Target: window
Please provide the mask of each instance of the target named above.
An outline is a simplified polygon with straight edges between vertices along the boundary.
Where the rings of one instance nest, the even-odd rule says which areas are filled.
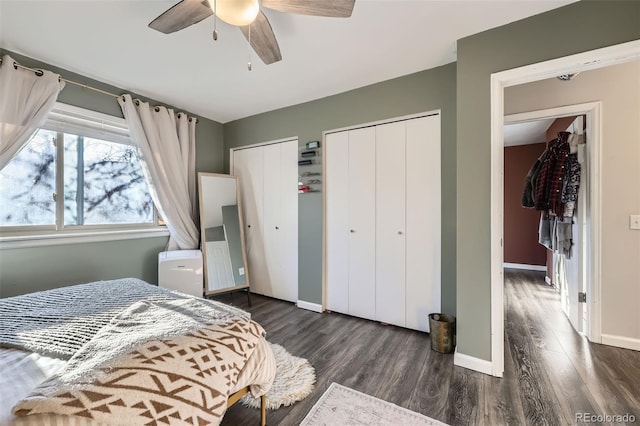
[[[126,124],[123,119],[57,103],[46,123],[33,136],[27,144],[19,153],[0,173],[0,225],[5,233],[15,234],[38,233],[67,233],[76,231],[125,229],[157,226],[158,220],[135,147],[131,145]]]

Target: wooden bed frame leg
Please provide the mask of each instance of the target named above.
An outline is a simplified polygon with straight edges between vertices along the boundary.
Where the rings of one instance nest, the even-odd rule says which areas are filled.
[[[266,426],[266,395],[262,395],[261,398],[261,418],[260,425],[262,426]]]

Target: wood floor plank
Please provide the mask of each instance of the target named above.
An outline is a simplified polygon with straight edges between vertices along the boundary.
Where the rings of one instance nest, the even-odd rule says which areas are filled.
[[[542,350],[543,359],[543,363],[547,369],[554,372],[548,375],[550,379],[555,398],[560,409],[560,415],[564,424],[571,424],[576,422],[576,413],[591,413],[602,412],[587,386],[582,381],[578,373],[566,354]]]
[[[520,389],[520,395],[527,424],[541,425],[546,424],[559,424],[559,416],[553,403],[552,394],[549,393],[550,385],[545,369],[539,364],[539,360],[536,354],[537,349],[534,345],[530,335],[523,328],[511,323],[509,333],[509,347],[515,368],[515,373]]]
[[[448,406],[446,422],[452,425],[474,425],[483,424],[484,421],[483,404],[479,402],[484,399],[483,389],[484,385],[481,373],[476,372],[462,368],[455,368],[453,374],[448,393]]]
[[[417,377],[417,384],[411,393],[408,405],[401,405],[444,422],[446,421],[448,409],[448,389],[451,387],[453,358],[453,354],[443,354],[429,350],[425,350],[425,361],[421,364],[416,364],[416,368],[411,368],[410,372]],[[417,368],[420,366],[428,366],[428,368]]]

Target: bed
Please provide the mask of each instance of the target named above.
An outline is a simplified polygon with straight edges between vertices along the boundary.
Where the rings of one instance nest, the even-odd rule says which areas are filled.
[[[261,425],[266,424],[264,397],[275,377],[275,359],[261,326],[253,321],[247,312],[224,304],[159,288],[137,279],[123,279],[77,285],[0,300],[0,424],[15,426],[50,425],[62,426],[129,425],[139,424],[214,425],[220,422],[226,409],[247,393],[262,398]]]

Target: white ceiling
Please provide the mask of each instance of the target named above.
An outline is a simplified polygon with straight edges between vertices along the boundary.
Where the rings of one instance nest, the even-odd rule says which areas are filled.
[[[509,124],[504,126],[504,146],[513,146],[537,143],[543,143],[547,141],[546,131],[556,119],[554,118],[549,118],[533,121]]]
[[[253,71],[247,71],[249,47],[238,29],[221,22],[218,27],[219,39],[215,44],[210,37],[214,19],[210,18],[172,35],[165,35],[146,27],[150,21],[177,2],[173,0],[70,1],[52,0],[44,1],[0,0],[0,46],[25,55],[223,123],[248,116],[324,97],[392,78],[435,67],[456,60],[455,43],[457,39],[571,3],[576,0],[444,1],[357,0],[352,17],[346,19],[313,17],[288,14],[265,9],[279,43],[283,58],[281,62],[266,66],[252,54]]]

